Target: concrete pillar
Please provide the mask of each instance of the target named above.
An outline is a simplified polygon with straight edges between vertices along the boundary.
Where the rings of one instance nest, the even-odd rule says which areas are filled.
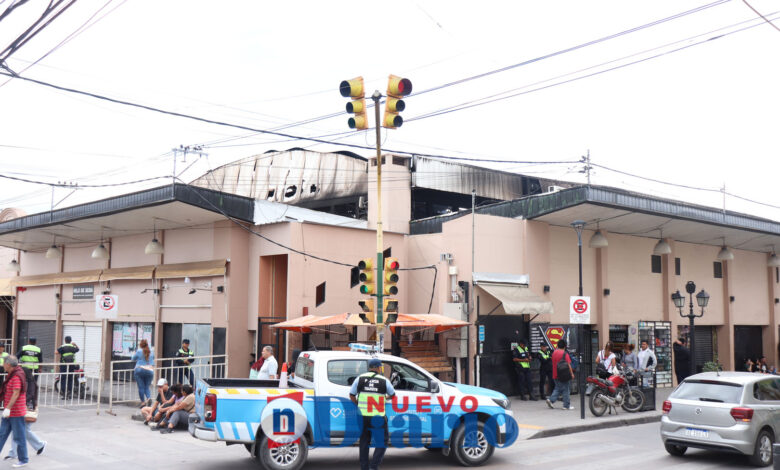
[[[768,310],[769,318],[768,325],[764,340],[764,353],[767,357],[767,361],[771,365],[777,366],[780,359],[780,351],[778,350],[780,327],[778,315],[780,308],[780,303],[776,303],[776,299],[780,299],[780,286],[776,281],[776,268],[772,267],[767,267],[767,280]],[[769,260],[769,254],[766,259]]]
[[[675,322],[675,316],[679,322],[679,315],[671,300],[671,294],[675,291],[676,279],[676,275],[674,271],[675,249],[675,245],[674,240],[668,239],[664,239],[672,247],[672,252],[662,256],[662,284],[661,301],[663,308],[663,321]],[[672,331],[673,341],[676,331]]]
[[[724,370],[735,370],[734,357],[734,325],[735,319],[730,300],[733,290],[733,282],[731,278],[731,270],[733,261],[722,260],[723,287],[723,295],[722,299],[724,316],[724,321],[722,326],[718,327],[717,331],[718,351],[718,360],[723,366]]]
[[[591,299],[592,306],[591,317],[591,322],[596,324],[600,334],[600,349],[609,339],[609,327],[610,323],[609,306],[609,297],[604,295],[604,289],[609,288],[608,263],[608,247],[596,249],[596,292],[595,299]],[[606,236],[606,232],[602,230],[602,234]],[[586,242],[583,239],[583,246]]]

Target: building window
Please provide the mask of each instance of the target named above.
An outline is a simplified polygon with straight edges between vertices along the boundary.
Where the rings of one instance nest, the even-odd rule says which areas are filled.
[[[662,273],[662,263],[661,261],[662,259],[660,255],[651,255],[651,272],[654,273]]]
[[[675,258],[675,275],[679,276],[680,274],[681,276],[681,259],[679,258]]]
[[[714,278],[715,278],[719,279],[723,277],[722,272],[722,263],[720,262],[716,261],[713,263],[714,269]]]
[[[359,284],[359,276],[360,272],[359,268],[356,266],[351,268],[350,275],[350,288],[353,288]]]
[[[316,291],[316,306],[318,306],[325,302],[325,295],[326,283],[324,282],[317,286]]]

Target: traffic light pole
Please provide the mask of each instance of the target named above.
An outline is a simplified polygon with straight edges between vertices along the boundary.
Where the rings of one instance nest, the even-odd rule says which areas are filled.
[[[381,190],[382,172],[381,143],[380,106],[381,93],[377,90],[371,97],[374,102],[375,112],[377,163],[377,220],[376,225],[377,247],[376,309],[377,344],[379,352],[383,352],[384,338],[383,299],[384,264],[383,253],[383,234],[382,211],[382,194]]]

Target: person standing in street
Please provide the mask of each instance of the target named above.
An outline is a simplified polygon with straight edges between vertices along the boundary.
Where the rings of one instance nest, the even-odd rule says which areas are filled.
[[[34,413],[35,419],[37,422],[37,417],[38,411],[36,410],[32,412],[28,410],[26,415],[24,424],[25,428],[25,436],[27,443],[35,451],[36,455],[40,455],[44,452],[47,442],[40,439],[31,429],[32,422],[27,420],[31,413]],[[12,445],[7,456],[3,460],[13,460],[18,458],[17,446]]]
[[[552,371],[552,360],[551,362],[552,353],[549,349],[546,342],[542,342],[539,347],[540,349],[537,355],[540,363],[539,370],[539,395],[541,399],[546,399],[549,395],[545,389],[545,384],[548,384],[551,389],[555,387],[554,386]]]
[[[640,350],[637,356],[638,356],[639,371],[643,379],[643,386],[647,386],[651,383],[649,381],[657,365],[657,359],[652,349],[650,349],[647,340],[643,340],[640,344]]]
[[[362,428],[359,444],[359,454],[361,470],[378,470],[386,451],[388,440],[388,428],[385,410],[387,401],[395,395],[395,391],[391,383],[382,373],[382,362],[376,358],[371,358],[368,363],[369,371],[357,377],[353,382],[350,389],[350,400],[357,405],[363,419]],[[381,421],[383,432],[381,437],[373,435],[378,429]],[[369,451],[372,442],[375,448],[373,456],[369,463]]]
[[[3,386],[2,395],[4,409],[0,426],[0,452],[4,446],[10,434],[13,433],[13,444],[17,449],[19,461],[12,466],[15,468],[27,466],[28,458],[25,425],[26,404],[27,374],[19,364],[18,359],[14,356],[10,356],[5,359],[3,367],[8,376]]]
[[[177,383],[184,383],[184,375],[188,378],[190,384],[194,387],[195,385],[195,378],[191,368],[193,362],[194,352],[190,348],[190,339],[183,339],[181,348],[177,352],[175,357],[177,357],[175,364],[177,367]]]
[[[269,380],[277,378],[278,364],[273,355],[273,348],[270,346],[264,346],[261,354],[264,361],[262,366],[257,375],[257,378],[261,380]]]
[[[681,337],[673,344],[675,374],[676,374],[678,384],[680,383],[691,374],[690,367],[690,352],[686,345],[686,339]]]
[[[75,355],[79,350],[78,346],[74,343],[72,343],[72,339],[69,335],[64,337],[65,343],[57,349],[56,354],[60,356],[61,365],[59,367],[61,375],[60,376],[60,394],[63,399],[68,398],[72,395],[72,391],[74,379],[74,373],[77,368],[75,361]]]
[[[26,399],[33,409],[37,408],[38,396],[37,397],[38,385],[37,386],[39,364],[43,362],[43,359],[40,347],[37,346],[37,339],[34,337],[29,337],[27,345],[23,346],[16,356],[21,365],[26,375]]]
[[[570,401],[570,394],[571,380],[575,377],[571,364],[571,358],[566,349],[567,343],[563,339],[558,342],[556,351],[552,353],[552,371],[555,388],[550,398],[546,399],[547,405],[552,409],[559,396],[562,400],[564,410],[575,410]]]
[[[521,400],[536,400],[531,391],[531,354],[526,346],[526,342],[524,339],[520,339],[515,347],[512,351],[513,360],[518,376],[519,393],[520,393]]]

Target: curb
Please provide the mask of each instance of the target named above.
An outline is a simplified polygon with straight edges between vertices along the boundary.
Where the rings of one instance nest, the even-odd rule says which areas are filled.
[[[603,420],[599,422],[590,424],[583,424],[542,430],[527,438],[526,440],[544,438],[596,430],[657,422],[661,421],[662,414],[653,414],[653,415],[613,420]]]

